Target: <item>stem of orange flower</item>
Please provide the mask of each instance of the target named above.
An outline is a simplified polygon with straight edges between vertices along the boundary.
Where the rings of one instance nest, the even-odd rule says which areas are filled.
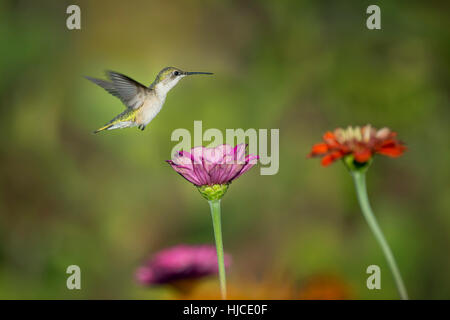
[[[358,199],[364,216],[381,247],[392,273],[401,299],[408,300],[408,295],[395,259],[382,231],[379,226],[371,208],[368,197],[366,183],[365,172],[363,171],[352,170],[351,172],[354,181]]]
[[[218,263],[219,277],[221,294],[222,300],[225,300],[227,295],[226,282],[226,277],[224,259],[224,254],[222,238],[221,223],[221,214],[220,199],[218,200],[212,200],[208,201],[210,206],[213,223],[214,234],[215,238],[216,247]]]

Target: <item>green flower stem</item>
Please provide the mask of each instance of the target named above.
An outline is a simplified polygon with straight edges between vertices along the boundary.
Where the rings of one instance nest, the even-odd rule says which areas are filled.
[[[371,208],[368,197],[367,192],[365,175],[365,171],[360,171],[352,170],[351,173],[354,181],[358,199],[364,216],[376,238],[378,242],[381,247],[392,273],[398,289],[400,297],[404,300],[408,300],[408,295],[394,257],[388,244],[379,226]]]
[[[218,262],[219,275],[221,294],[223,300],[225,300],[227,295],[226,284],[226,279],[224,259],[224,254],[222,238],[221,223],[221,214],[220,199],[218,200],[212,200],[208,201],[210,206],[213,223],[214,234],[215,238],[217,254]]]

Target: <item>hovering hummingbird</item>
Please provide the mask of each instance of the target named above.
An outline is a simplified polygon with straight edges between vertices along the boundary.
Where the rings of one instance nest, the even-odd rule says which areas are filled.
[[[96,130],[94,134],[104,130],[110,130],[137,126],[142,131],[160,111],[165,101],[167,93],[183,78],[188,75],[201,74],[211,75],[213,73],[205,72],[186,72],[174,67],[166,67],[160,71],[152,84],[148,88],[138,82],[122,74],[108,70],[106,73],[110,81],[94,78],[86,76],[87,79],[93,82],[121,100],[127,107],[125,111],[118,115],[102,127]]]

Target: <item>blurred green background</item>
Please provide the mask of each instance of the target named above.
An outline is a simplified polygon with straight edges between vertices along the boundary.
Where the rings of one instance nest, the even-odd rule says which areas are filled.
[[[0,109],[0,298],[13,299],[95,298],[154,299],[175,297],[167,288],[143,288],[134,281],[134,270],[152,253],[178,243],[214,243],[208,205],[191,184],[183,180],[165,163],[175,143],[169,139],[174,128],[193,128],[193,120],[203,120],[203,128],[280,128],[280,165],[278,175],[260,176],[258,166],[234,183],[222,202],[225,250],[233,256],[233,266],[228,275],[230,283],[278,283],[299,288],[317,275],[332,275],[351,288],[353,299],[394,299],[398,297],[392,278],[380,250],[360,212],[350,177],[340,162],[323,169],[318,160],[305,157],[324,132],[339,126],[370,124],[394,129],[410,150],[398,160],[378,156],[368,174],[368,186],[373,208],[397,259],[411,297],[421,299],[445,299],[450,297],[450,184],[448,135],[450,78],[450,4],[439,1],[409,1],[381,2],[382,31],[366,29],[366,7],[379,1],[206,1],[0,1]],[[136,128],[112,131],[96,135],[91,133],[124,109],[121,102],[81,76],[103,77],[104,69],[117,70],[149,86],[160,69],[174,65],[185,70],[215,72],[215,76],[184,79],[169,93],[164,108],[143,133]],[[66,266],[78,264],[82,271],[82,291],[66,289]],[[375,263],[382,269],[382,290],[367,290],[365,269]],[[72,3],[81,6],[81,30],[66,29],[66,7]],[[273,289],[271,299],[282,298]]]

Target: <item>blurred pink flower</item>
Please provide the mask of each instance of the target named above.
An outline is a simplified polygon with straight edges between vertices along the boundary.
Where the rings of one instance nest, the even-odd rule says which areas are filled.
[[[259,156],[251,154],[246,155],[246,144],[239,144],[234,147],[224,144],[214,148],[198,147],[192,148],[190,152],[180,151],[175,154],[172,160],[166,161],[171,165],[174,170],[196,186],[215,185],[220,185],[229,184],[254,166]]]
[[[206,245],[197,245],[193,246],[185,245],[178,245],[159,252],[146,263],[137,270],[136,275],[137,280],[142,284],[146,285],[165,284],[180,280],[184,280],[195,279],[218,273],[218,266],[216,250],[214,246]],[[228,268],[231,262],[231,257],[225,253],[225,266]]]

